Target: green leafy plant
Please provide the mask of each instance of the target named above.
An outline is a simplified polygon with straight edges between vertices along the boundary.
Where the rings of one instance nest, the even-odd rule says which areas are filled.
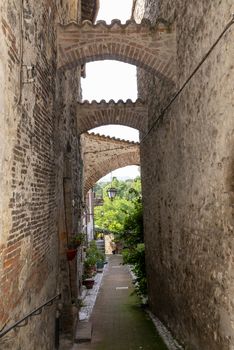
[[[75,249],[82,244],[85,240],[86,235],[83,233],[79,233],[74,235],[70,238],[68,245],[68,248],[71,249]]]
[[[115,178],[114,177],[111,186],[115,187],[118,191],[118,196],[112,201],[110,201],[107,194],[107,190],[110,186],[110,183],[104,183],[100,189],[101,184],[98,184],[97,189],[98,194],[101,190],[103,194],[104,203],[102,206],[98,206],[94,208],[95,216],[95,224],[96,228],[104,229],[111,232],[122,232],[124,228],[124,224],[126,217],[129,213],[133,212],[135,207],[134,202],[135,198],[138,198],[141,190],[141,185],[140,178],[136,178],[135,180],[120,181]]]
[[[134,210],[128,214],[125,220],[123,233],[119,233],[118,237],[123,243],[125,248],[123,251],[123,260],[124,264],[129,264],[135,276],[134,282],[135,286],[135,291],[137,295],[139,295],[144,302],[147,300],[147,282],[146,277],[145,254],[145,249],[143,231],[143,219],[141,198],[136,196],[134,200]]]
[[[145,259],[145,248],[144,243],[139,243],[132,249],[126,249],[123,253],[123,260],[124,264],[128,264],[131,265],[132,270],[135,276],[134,281],[136,294],[140,296],[143,299],[145,299],[147,295],[147,282],[146,278]]]
[[[82,299],[78,298],[72,298],[72,304],[79,308],[83,307],[87,306],[86,305]]]
[[[106,190],[109,186],[109,183],[104,183],[102,188],[98,183],[97,190],[98,192],[103,193],[104,201],[104,206],[95,208],[95,220],[96,226],[103,230],[113,233],[115,242],[121,242],[124,248],[123,251],[123,260],[125,264],[129,264],[135,276],[135,291],[141,298],[145,298],[147,294],[146,270],[145,265],[145,253],[143,229],[143,219],[141,193],[141,182],[139,177],[134,180],[120,181],[114,178],[112,184],[118,191],[118,196],[111,202],[106,196]]]
[[[105,255],[101,252],[98,249],[95,241],[91,241],[88,248],[86,250],[86,258],[84,262],[84,275],[89,275],[89,276],[93,274],[93,268],[97,266],[95,265],[99,262],[104,262],[105,260]]]

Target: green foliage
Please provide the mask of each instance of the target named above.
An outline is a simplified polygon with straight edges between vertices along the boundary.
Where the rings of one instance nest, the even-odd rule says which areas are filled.
[[[89,246],[86,250],[86,258],[84,262],[84,264],[85,268],[89,268],[95,266],[98,261],[100,261],[104,262],[105,260],[105,255],[99,251],[96,245],[96,243],[95,241],[91,241]]]
[[[119,238],[123,241],[127,247],[131,247],[135,245],[144,241],[143,232],[143,222],[142,205],[141,200],[138,198],[133,202],[134,206],[133,211],[129,212],[125,219],[124,224],[124,232],[119,234]]]
[[[103,206],[96,207],[94,208],[95,218],[95,226],[99,228],[108,230],[112,232],[122,232],[124,227],[124,223],[127,215],[134,211],[135,206],[134,201],[139,194],[141,187],[140,177],[139,177],[134,180],[120,181],[114,177],[112,183],[103,183],[102,185],[98,184],[98,192],[100,195],[100,185],[103,195],[104,202]],[[108,198],[107,191],[108,187],[114,187],[118,190],[117,195],[113,201]]]
[[[95,215],[95,222],[97,227],[110,231],[115,233],[115,241],[121,241],[124,247],[123,254],[123,262],[132,266],[132,270],[136,277],[135,280],[135,289],[137,294],[143,298],[147,295],[146,271],[145,266],[145,254],[143,232],[143,221],[141,195],[141,182],[139,177],[134,180],[120,181],[114,178],[111,184],[106,183],[98,186],[98,192],[102,191],[104,200],[104,205],[101,207],[97,207],[94,209]],[[107,195],[107,189],[110,187],[114,187],[118,190],[117,195],[113,201],[110,201]]]
[[[121,233],[118,235],[124,244],[125,248],[123,252],[123,259],[124,263],[132,266],[132,270],[136,277],[134,281],[135,285],[135,290],[138,295],[143,299],[145,299],[147,295],[147,282],[146,278],[145,255],[145,249],[143,231],[143,225],[142,204],[139,196],[134,202],[135,206],[134,211],[127,216],[124,225],[124,233]]]
[[[108,200],[110,199],[105,200],[103,206],[101,207],[97,207],[94,209],[95,215],[95,225],[98,227],[112,231],[117,232],[119,232],[123,230],[124,221],[126,216],[126,213],[133,207],[132,203],[125,199],[121,198],[116,198],[112,201]]]
[[[133,248],[129,248],[123,251],[123,258],[124,264],[128,264],[132,266],[132,270],[136,277],[134,280],[135,286],[135,290],[138,295],[143,298],[145,298],[147,294],[147,282],[146,278],[145,261],[145,248],[144,243],[139,243]]]
[[[71,249],[75,249],[79,246],[85,241],[86,235],[83,233],[80,233],[76,234],[72,234],[74,235],[70,237],[68,244],[68,248]]]

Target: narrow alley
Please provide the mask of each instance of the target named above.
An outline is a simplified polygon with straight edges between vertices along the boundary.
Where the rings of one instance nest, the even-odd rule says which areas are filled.
[[[103,279],[96,302],[95,306],[90,319],[93,329],[91,342],[77,344],[73,346],[72,350],[141,350],[166,350],[167,348],[157,333],[152,321],[140,305],[140,300],[134,295],[132,295],[133,290],[132,279],[128,267],[122,264],[122,259],[121,255],[114,255],[109,257],[109,261]]]
[[[234,350],[234,88],[234,0],[0,0],[0,303],[0,350],[68,350],[59,345],[67,337],[73,343],[85,285],[89,289],[105,263],[105,255],[111,255],[91,318],[93,330],[91,343],[71,344],[79,350],[164,350],[152,322],[131,293],[133,289],[129,272],[117,253],[122,252],[125,263],[134,266],[139,283],[137,287],[148,300],[149,311],[185,350]],[[137,168],[137,176],[118,179],[111,173],[129,166]],[[116,134],[104,134],[99,131],[106,127],[115,129]],[[89,85],[90,90],[101,93],[92,97],[83,87]],[[126,138],[123,131],[117,128],[128,128]],[[130,139],[130,127],[136,135]],[[123,19],[120,15],[128,7]],[[109,93],[103,96],[103,87]],[[111,79],[105,84],[104,76]]]

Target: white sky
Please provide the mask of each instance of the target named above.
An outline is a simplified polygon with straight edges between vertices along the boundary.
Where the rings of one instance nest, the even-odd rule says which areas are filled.
[[[103,99],[107,101],[111,99],[117,101],[122,98],[125,102],[128,98],[134,101],[137,99],[137,96],[136,67],[132,65],[117,61],[103,60],[105,61],[97,61],[86,64],[86,78],[82,80],[82,90],[83,100],[95,100],[99,101]]]
[[[112,177],[117,177],[120,181],[121,179],[123,180],[129,178],[134,178],[140,175],[140,167],[133,165],[131,166],[127,166],[123,168],[120,168],[108,174],[99,180],[98,182],[106,181],[110,181],[111,183]]]
[[[104,20],[108,23],[110,23],[112,19],[117,19],[121,20],[122,24],[126,22],[126,20],[130,19],[132,10],[133,0],[100,0],[100,6],[98,15],[97,20]]]
[[[128,127],[116,125],[106,125],[108,126],[103,126],[95,128],[90,130],[90,132],[93,132],[98,133],[102,135],[114,137],[118,138],[132,141],[139,142],[139,134],[138,130]]]
[[[121,99],[125,101],[128,99],[135,101],[137,97],[136,67],[122,62],[104,60],[106,61],[98,61],[86,64],[86,78],[82,80],[82,90],[83,100],[94,100],[99,101],[103,99],[107,101],[111,99],[115,101]],[[132,0],[100,0],[100,7],[97,20],[104,20],[110,24],[112,19],[119,19],[124,24],[131,16]],[[133,141],[139,141],[139,132],[134,129],[117,125],[109,125],[93,129],[90,131],[105,135]],[[135,177],[139,175],[138,167],[134,166],[129,166],[112,172],[112,176],[121,177]],[[110,176],[109,174],[103,179],[109,180]]]

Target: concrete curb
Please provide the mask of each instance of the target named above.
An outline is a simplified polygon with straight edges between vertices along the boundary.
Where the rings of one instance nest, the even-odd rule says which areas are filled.
[[[88,321],[91,315],[93,308],[95,304],[99,289],[101,285],[103,276],[104,276],[108,264],[106,264],[105,266],[104,264],[103,272],[101,273],[97,273],[95,277],[95,281],[94,286],[92,289],[87,289],[86,292],[85,296],[82,299],[84,306],[81,307],[79,311],[79,321],[85,322],[83,321]]]
[[[161,337],[168,348],[168,350],[184,350],[184,349],[173,337],[170,331],[164,325],[150,310],[146,310],[147,314],[149,315],[153,322],[157,331]]]

